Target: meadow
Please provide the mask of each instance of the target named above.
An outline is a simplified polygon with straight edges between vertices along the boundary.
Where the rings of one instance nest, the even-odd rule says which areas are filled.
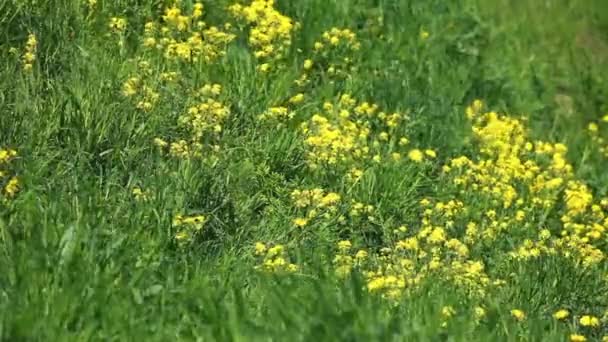
[[[2,0],[0,12],[0,341],[608,341],[608,3],[604,0],[299,0]]]

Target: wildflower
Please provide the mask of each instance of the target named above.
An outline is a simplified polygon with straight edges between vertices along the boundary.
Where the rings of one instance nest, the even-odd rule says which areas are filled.
[[[297,28],[292,19],[282,14],[274,8],[273,1],[261,0],[253,0],[249,6],[244,6],[237,4],[228,7],[231,14],[237,18],[242,19],[252,26],[249,33],[249,44],[254,51],[254,55],[259,59],[274,60],[281,58],[291,44],[291,34]]]
[[[301,103],[304,99],[304,94],[300,93],[290,98],[289,101],[290,103],[295,104]]]
[[[525,312],[519,309],[512,309],[510,312],[512,316],[513,317],[518,321],[523,321],[526,317]]]
[[[429,38],[430,34],[430,33],[423,29],[421,29],[420,32],[420,38],[421,40],[425,40]]]
[[[408,156],[409,159],[415,162],[422,162],[424,156],[422,152],[421,151],[417,149],[414,149],[409,151]]]
[[[283,253],[284,249],[284,246],[282,245],[276,245],[268,249],[267,254],[268,257],[272,257],[277,256]]]
[[[10,160],[11,159],[17,155],[17,152],[13,150],[7,149],[0,149],[0,164],[9,162]]]
[[[425,155],[431,158],[435,158],[436,156],[436,152],[434,150],[428,149],[426,150],[425,151]]]
[[[313,64],[312,60],[311,59],[307,59],[304,61],[303,68],[306,70],[308,70],[312,68]]]
[[[590,123],[588,126],[588,130],[593,133],[597,133],[599,129],[599,126],[595,123]]]
[[[37,48],[38,42],[35,34],[31,33],[28,35],[28,39],[25,46],[24,52],[21,58],[23,64],[23,68],[25,71],[29,71],[33,68],[33,64],[36,59]]]
[[[569,338],[570,341],[573,342],[583,342],[587,341],[587,339],[584,335],[576,334],[571,334]]]
[[[355,258],[359,260],[367,259],[368,255],[367,251],[363,250],[359,250],[355,255]]]
[[[451,318],[455,313],[455,311],[453,307],[451,306],[444,306],[441,311],[443,317],[446,318]]]
[[[142,190],[142,189],[138,187],[134,187],[132,190],[132,194],[135,198],[138,201],[142,201],[147,199],[147,193]]]
[[[256,242],[255,247],[255,254],[258,255],[262,255],[267,249],[265,244],[261,242]]]
[[[158,138],[154,138],[153,143],[154,141],[154,144],[161,148],[168,146],[168,143],[162,139]]]
[[[293,224],[298,227],[303,227],[307,225],[308,224],[308,220],[305,218],[296,218],[293,220]]]
[[[196,2],[193,7],[192,18],[200,18],[203,14],[203,4],[199,2]]]
[[[560,309],[553,314],[553,318],[557,320],[562,320],[568,317],[570,313],[569,312],[569,311],[564,309]]]
[[[19,181],[17,177],[12,177],[9,181],[5,186],[5,192],[8,197],[14,197],[17,192],[19,189]]]
[[[118,33],[124,32],[125,28],[126,30],[127,23],[126,19],[118,17],[112,17],[108,25],[110,29]]]
[[[343,240],[343,241],[338,242],[338,248],[341,252],[345,252],[349,250],[352,246],[351,242],[347,240]]]
[[[264,63],[258,66],[258,70],[264,73],[268,72],[270,69],[270,65],[268,63]]]
[[[597,317],[590,315],[584,315],[579,319],[579,323],[583,326],[588,327],[599,327],[600,323],[599,319]]]

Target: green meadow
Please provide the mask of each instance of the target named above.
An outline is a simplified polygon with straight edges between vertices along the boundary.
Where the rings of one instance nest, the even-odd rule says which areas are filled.
[[[0,341],[608,341],[608,3],[604,0],[299,0],[52,0],[1,0],[0,5]]]

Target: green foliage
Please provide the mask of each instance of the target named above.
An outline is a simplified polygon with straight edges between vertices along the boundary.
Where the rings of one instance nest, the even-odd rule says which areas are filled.
[[[574,317],[562,324],[549,318],[560,307],[601,317],[607,309],[608,269],[605,262],[592,270],[582,269],[573,262],[556,256],[522,263],[504,259],[492,247],[478,251],[490,272],[508,276],[509,285],[482,303],[458,291],[445,279],[430,279],[406,297],[391,301],[369,293],[365,275],[356,271],[344,279],[335,276],[332,265],[336,242],[348,239],[380,254],[382,245],[394,242],[394,227],[415,222],[421,198],[446,199],[454,185],[438,181],[442,166],[450,157],[473,152],[471,126],[463,112],[474,99],[481,98],[494,110],[528,116],[531,138],[568,144],[568,159],[599,199],[608,195],[608,163],[585,132],[589,121],[598,121],[608,110],[608,8],[605,1],[537,1],[343,0],[277,1],[276,9],[302,25],[293,34],[291,46],[276,68],[264,75],[241,30],[214,67],[170,61],[141,47],[146,21],[161,21],[167,1],[96,1],[24,1],[0,1],[0,147],[19,151],[9,170],[19,176],[19,194],[6,202],[0,191],[0,340],[150,340],[437,341],[562,341],[575,331],[598,340],[608,333],[608,324],[596,329],[581,327]],[[300,128],[329,101],[334,103],[343,92],[377,104],[384,110],[402,113],[409,118],[396,128],[394,136],[407,136],[419,149],[434,148],[439,156],[428,164],[365,163],[361,182],[346,181],[345,172],[309,170]],[[177,122],[192,103],[186,92],[211,82],[223,85],[219,101],[225,101],[231,110],[214,139],[221,140],[217,153],[205,150],[204,158],[172,158],[160,152],[153,139],[189,139]],[[344,78],[333,78],[322,69],[305,90],[306,101],[294,109],[294,119],[279,126],[262,122],[257,117],[271,106],[287,106],[297,87],[293,85],[320,36],[334,26],[355,31],[361,47],[350,56],[355,67]],[[335,221],[314,222],[309,230],[295,228],[292,222],[298,214],[291,202],[292,190],[318,187],[373,206],[373,218],[344,229]],[[151,77],[163,100],[149,112],[139,110],[121,91],[127,78],[140,75],[137,58],[144,55],[157,68],[154,75],[176,70],[182,74],[171,86]],[[272,275],[255,268],[261,264],[253,248],[256,242],[285,245],[293,262],[306,271]],[[186,246],[176,239],[175,215],[205,215],[204,227]],[[233,1],[204,1],[206,20],[221,28],[226,21],[238,25],[226,8]],[[36,60],[30,72],[23,70],[22,56],[29,33],[38,39]],[[114,34],[107,24],[114,17],[127,19],[125,31]],[[451,305],[458,314],[442,328],[441,310]],[[518,323],[508,312],[515,307],[526,311],[526,321]],[[472,318],[477,305],[484,305],[486,316],[479,325]],[[474,207],[480,217],[487,205],[480,197]],[[133,189],[141,189],[145,197],[137,200]],[[501,246],[515,245],[515,241],[501,241]],[[8,182],[0,176],[0,189]],[[190,9],[194,1],[182,1]]]

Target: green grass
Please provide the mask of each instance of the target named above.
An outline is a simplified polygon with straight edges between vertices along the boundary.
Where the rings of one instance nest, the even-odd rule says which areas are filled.
[[[571,1],[561,0],[535,1],[343,0],[276,1],[279,11],[301,23],[280,72],[262,76],[242,34],[213,68],[183,68],[178,87],[167,90],[157,108],[146,114],[119,93],[125,80],[137,69],[131,59],[143,55],[139,43],[146,20],[160,18],[163,0],[99,1],[92,13],[83,1],[0,1],[0,148],[12,147],[20,153],[11,166],[22,183],[16,198],[0,203],[0,341],[155,340],[292,341],[566,341],[570,333],[582,332],[592,341],[608,334],[608,324],[596,329],[580,327],[574,318],[563,324],[549,317],[558,308],[565,307],[578,315],[590,313],[600,317],[608,308],[607,263],[588,270],[564,258],[546,256],[530,262],[513,262],[491,249],[480,251],[490,275],[508,282],[482,302],[488,316],[479,326],[470,318],[478,300],[454,289],[447,279],[430,279],[397,302],[368,293],[364,276],[356,272],[344,281],[331,272],[336,241],[347,239],[375,251],[391,241],[393,227],[418,220],[418,203],[423,197],[450,200],[454,189],[438,180],[442,164],[455,156],[472,153],[470,125],[463,113],[471,101],[481,97],[490,109],[529,117],[530,137],[569,145],[568,160],[598,199],[608,195],[608,159],[600,156],[586,132],[587,124],[608,112],[608,4],[602,0]],[[353,186],[338,172],[319,172],[308,169],[298,125],[318,111],[323,102],[346,92],[392,111],[408,113],[410,120],[397,128],[417,147],[437,150],[438,162],[420,166],[390,163],[368,168],[362,181]],[[317,37],[333,26],[355,30],[363,48],[352,58],[358,67],[343,80],[318,82],[306,92],[307,99],[284,129],[268,127],[256,120],[259,113],[294,94],[292,84]],[[220,154],[204,160],[171,158],[160,154],[152,142],[155,137],[177,137],[176,118],[187,107],[183,91],[208,82],[221,83],[231,114],[223,126]],[[290,221],[297,215],[289,199],[292,189],[322,187],[376,207],[377,222],[357,222],[344,230],[332,224],[320,224],[313,230],[294,230]],[[253,247],[257,241],[284,244],[301,270],[291,275],[258,272]],[[177,245],[172,220],[177,213],[202,214],[208,218],[202,233],[187,248]],[[19,56],[30,32],[38,38],[37,59],[31,73],[23,71]],[[206,20],[217,23],[228,21],[224,8],[233,1],[205,1]],[[124,46],[118,47],[116,36],[109,36],[108,21],[117,15],[128,20]],[[442,329],[441,309],[450,304],[459,313]],[[137,186],[151,192],[149,201],[136,201],[130,190]],[[508,311],[520,307],[529,317],[518,324]],[[169,71],[176,66],[151,55],[152,64]],[[481,198],[471,209],[478,217],[488,208]],[[421,28],[431,33],[427,40],[420,41]],[[500,249],[520,240],[502,240]]]

